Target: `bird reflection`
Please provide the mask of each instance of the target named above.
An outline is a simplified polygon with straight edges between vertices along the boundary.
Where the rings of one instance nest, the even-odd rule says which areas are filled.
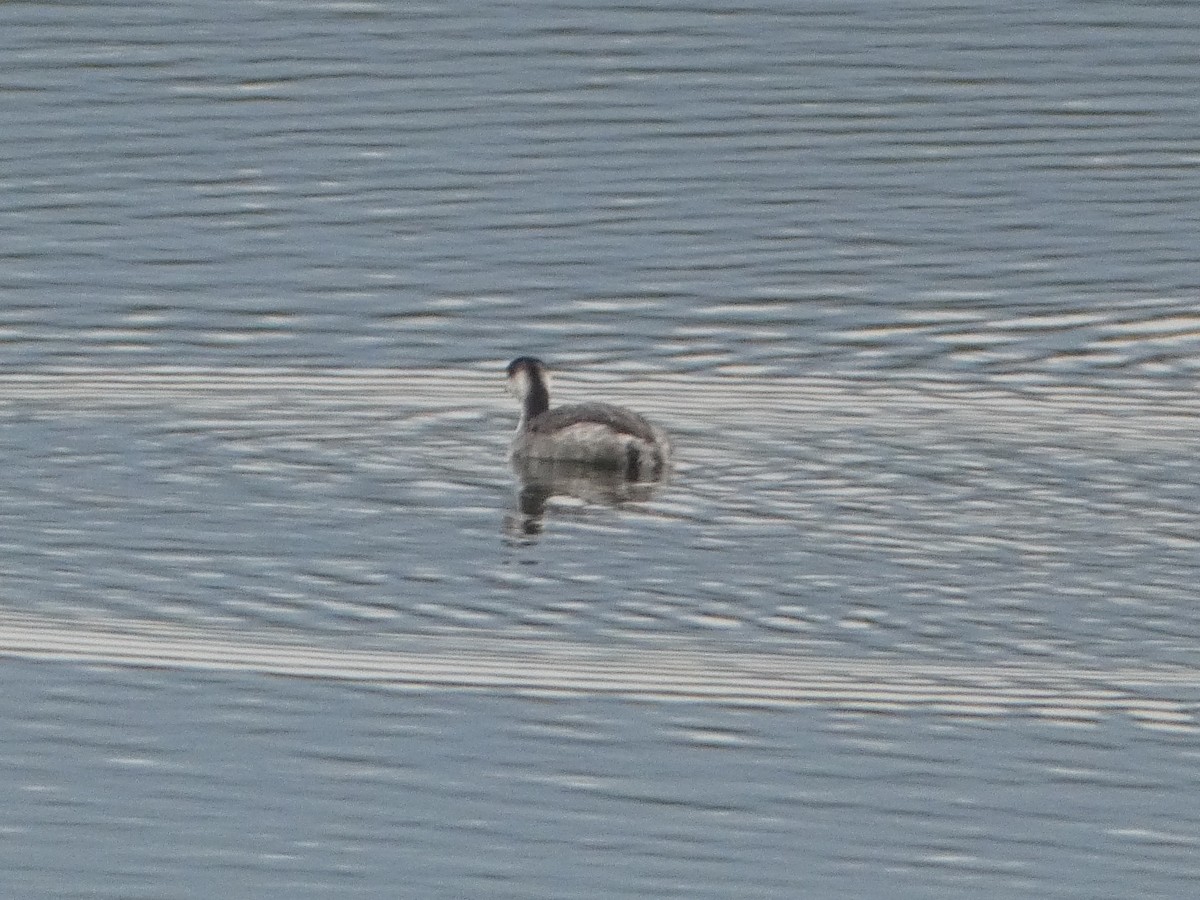
[[[631,502],[643,502],[650,499],[665,483],[666,475],[654,480],[632,480],[621,470],[605,469],[583,463],[542,459],[513,458],[511,462],[518,479],[517,509],[505,517],[504,533],[510,538],[522,541],[534,541],[541,534],[548,500],[555,495],[573,497],[587,502],[616,507]]]

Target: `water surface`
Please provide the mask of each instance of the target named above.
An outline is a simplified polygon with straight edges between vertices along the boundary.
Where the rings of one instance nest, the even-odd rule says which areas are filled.
[[[0,158],[0,654],[5,676],[0,872],[14,897],[337,897],[1185,897],[1196,880],[1200,644],[1196,374],[1200,351],[1196,122],[1200,17],[1194,4],[764,3],[727,6],[491,3],[423,8],[370,3],[1,5]],[[622,401],[667,426],[680,449],[669,483],[647,493],[578,490],[525,509],[504,453],[516,414],[500,383],[505,362],[527,352],[553,363],[556,398]]]

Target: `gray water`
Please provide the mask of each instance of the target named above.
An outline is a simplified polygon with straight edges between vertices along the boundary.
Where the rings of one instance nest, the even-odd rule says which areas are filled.
[[[1199,418],[1200,12],[1193,3],[582,5],[207,4],[0,5],[0,419],[0,655],[1,884],[12,897],[1188,897],[1200,880]],[[669,481],[645,492],[583,484],[530,509],[505,458],[516,410],[502,388],[503,364],[518,353],[543,354],[555,368],[555,397],[622,401],[665,425],[679,448]]]

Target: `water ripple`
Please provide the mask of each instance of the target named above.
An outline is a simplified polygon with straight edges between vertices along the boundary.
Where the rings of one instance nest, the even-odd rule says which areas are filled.
[[[0,656],[131,667],[254,673],[396,686],[412,690],[466,690],[548,697],[613,696],[645,700],[703,702],[753,708],[819,705],[843,711],[898,713],[911,708],[964,717],[1028,715],[1078,724],[1121,712],[1146,728],[1199,733],[1200,674],[1194,669],[1164,667],[1102,671],[1025,663],[968,667],[865,658],[853,659],[792,652],[771,654],[731,647],[672,645],[606,647],[561,641],[455,636],[390,641],[386,648],[366,649],[300,643],[294,631],[229,632],[115,620],[93,623],[4,613],[0,618]]]
[[[602,396],[638,407],[670,428],[679,448],[676,469],[663,489],[643,495],[600,491],[546,499],[535,531],[511,540],[520,497],[504,453],[514,414],[500,387],[500,360],[485,370],[435,373],[370,370],[78,370],[0,378],[9,471],[0,541],[9,552],[5,578],[18,609],[197,623],[287,624],[320,632],[485,629],[559,637],[714,635],[785,643],[801,637],[864,651],[935,657],[1193,661],[1200,624],[1190,600],[1196,571],[1194,422],[1200,410],[1191,395],[1027,387],[1019,392],[929,383],[564,374],[555,384],[562,399]]]

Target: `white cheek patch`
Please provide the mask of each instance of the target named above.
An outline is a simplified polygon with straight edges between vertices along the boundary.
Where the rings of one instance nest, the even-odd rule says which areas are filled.
[[[519,399],[523,399],[528,395],[531,385],[528,370],[521,368],[513,372],[508,381],[508,387],[511,393]]]
[[[529,396],[534,387],[535,381],[534,377],[529,369],[523,367],[517,369],[508,379],[509,391],[522,401]],[[549,377],[543,370],[541,377],[543,385],[549,390]]]

